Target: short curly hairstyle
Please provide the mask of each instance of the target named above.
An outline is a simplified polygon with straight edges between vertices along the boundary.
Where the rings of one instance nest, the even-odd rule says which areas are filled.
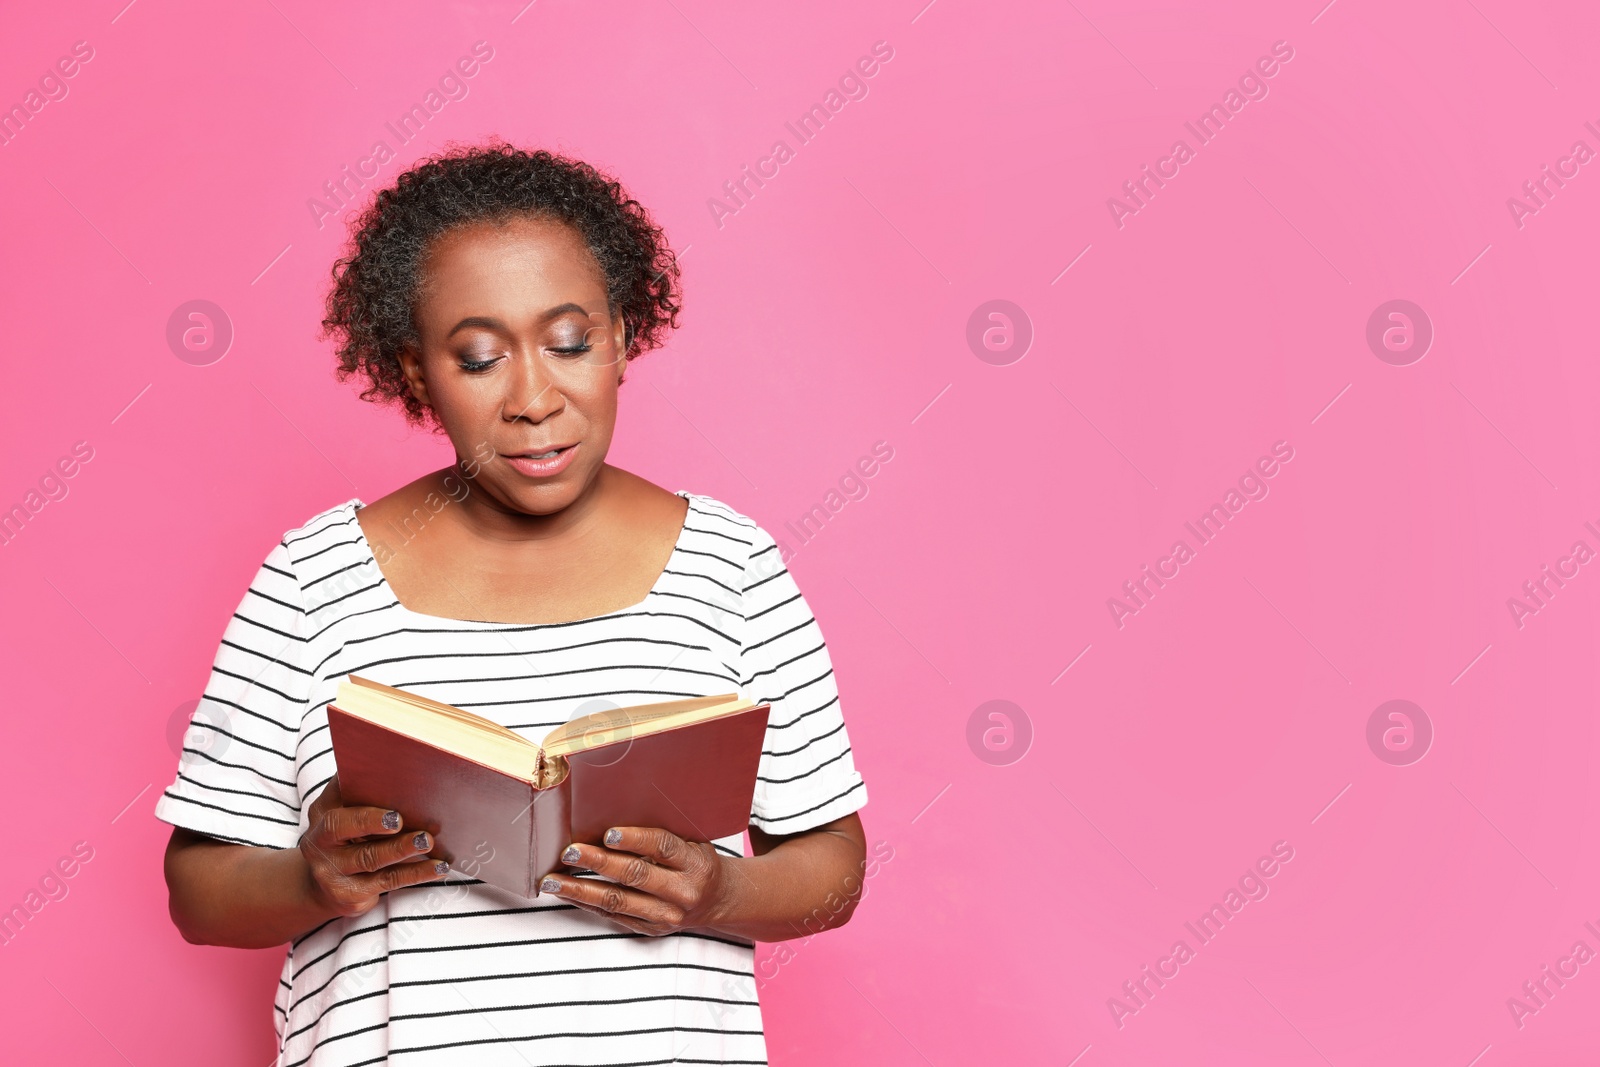
[[[682,300],[676,257],[649,213],[613,178],[587,163],[543,150],[524,151],[500,140],[481,145],[453,146],[401,173],[392,188],[383,189],[353,224],[349,245],[332,269],[333,285],[327,296],[322,337],[337,340],[338,380],[363,379],[362,400],[401,403],[409,423],[424,424],[432,414],[411,392],[402,372],[399,353],[419,339],[413,315],[422,280],[421,263],[432,241],[453,227],[480,222],[502,222],[518,216],[550,218],[572,225],[583,238],[604,272],[611,312],[621,314],[625,327],[624,355],[629,361],[660,345],[677,322]]]

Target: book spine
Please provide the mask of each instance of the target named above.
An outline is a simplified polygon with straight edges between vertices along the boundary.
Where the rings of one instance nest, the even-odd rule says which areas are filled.
[[[539,813],[533,809],[539,806],[539,786],[537,781],[528,788],[528,866],[528,887],[523,895],[530,900],[539,895],[539,883],[544,880],[544,872],[538,868],[539,828]],[[539,761],[544,761],[544,749],[539,751]]]

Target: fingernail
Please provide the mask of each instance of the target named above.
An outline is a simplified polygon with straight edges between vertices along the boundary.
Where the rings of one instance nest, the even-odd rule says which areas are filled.
[[[387,811],[382,818],[382,823],[385,829],[390,830],[399,830],[401,823],[400,814],[396,811]]]
[[[540,889],[541,893],[559,894],[561,887],[560,882],[555,879],[546,877],[540,884]]]
[[[443,875],[448,873],[450,869],[450,864],[446,861],[441,860],[436,862],[434,866],[435,873],[439,875]]]
[[[561,856],[562,863],[575,864],[580,860],[580,852],[576,844],[568,846]]]
[[[622,836],[620,829],[611,828],[607,831],[604,838],[605,844],[609,846],[614,846],[620,843]]]
[[[419,832],[413,839],[414,848],[419,851],[427,851],[429,847],[429,840],[427,832]]]

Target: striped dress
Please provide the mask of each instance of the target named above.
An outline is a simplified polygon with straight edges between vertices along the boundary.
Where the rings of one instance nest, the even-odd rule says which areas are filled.
[[[336,770],[325,715],[339,680],[352,672],[476,712],[535,740],[574,716],[607,707],[735,691],[772,706],[749,822],[773,835],[800,832],[857,811],[868,794],[855,768],[828,653],[821,632],[771,536],[751,520],[710,497],[680,491],[690,506],[665,571],[642,601],[626,609],[575,622],[531,625],[449,619],[409,611],[392,594],[355,514],[363,502],[354,499],[315,517],[274,546],[227,626],[173,780],[156,805],[157,818],[224,841],[280,849],[296,847],[312,800]],[[448,878],[387,893],[363,916],[330,920],[291,942],[274,1003],[279,1067],[472,1062],[477,1067],[545,1065],[758,1064],[767,1062],[750,947],[699,931],[648,938],[547,895],[527,900],[471,878],[472,858],[460,859]],[[419,508],[405,535],[426,538],[429,513]],[[713,842],[727,856],[743,855],[742,835]]]

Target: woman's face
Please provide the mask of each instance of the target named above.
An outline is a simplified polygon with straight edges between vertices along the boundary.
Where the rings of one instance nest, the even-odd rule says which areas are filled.
[[[421,349],[401,354],[401,361],[415,396],[432,410],[477,488],[506,510],[528,514],[551,514],[568,506],[585,491],[602,468],[614,431],[619,381],[625,368],[623,322],[609,313],[604,273],[576,229],[558,221],[520,217],[502,224],[482,223],[454,228],[433,241],[423,260],[423,283],[415,313]]]

